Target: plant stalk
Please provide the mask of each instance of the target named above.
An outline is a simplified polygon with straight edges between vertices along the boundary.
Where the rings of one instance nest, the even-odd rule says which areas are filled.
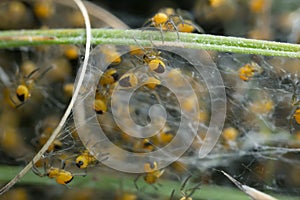
[[[91,43],[95,45],[100,44],[130,45],[151,46],[159,46],[159,45],[180,47],[185,48],[199,49],[248,54],[255,54],[267,56],[276,56],[300,58],[300,45],[270,41],[240,38],[238,37],[229,37],[204,34],[182,33],[168,32],[163,34],[159,31],[133,30],[100,29],[93,29],[92,32],[93,37]],[[66,44],[85,44],[85,29],[51,29],[49,30],[34,30],[0,31],[0,48],[9,48],[25,46],[47,45]]]

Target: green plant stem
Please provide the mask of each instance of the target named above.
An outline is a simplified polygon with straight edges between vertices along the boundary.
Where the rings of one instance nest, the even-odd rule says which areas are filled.
[[[92,171],[89,169],[87,177],[75,177],[73,181],[69,184],[73,188],[93,188],[111,192],[120,189],[120,181],[122,176],[122,183],[124,191],[133,192],[138,192],[134,185],[134,180],[136,175],[131,176],[126,174],[118,175],[118,173],[101,173],[98,178],[97,176],[99,168]],[[198,190],[193,194],[194,199],[198,199],[223,200],[230,200],[234,199],[245,200],[249,200],[249,197],[239,190],[235,188],[225,187],[226,186],[206,185],[201,185],[199,190]],[[155,194],[168,199],[173,189],[177,190],[175,194],[180,195],[179,188],[180,190],[181,183],[178,181],[167,180],[162,178],[158,181],[162,186],[156,186],[160,188],[156,190],[149,185],[145,184],[141,177],[138,182],[139,188],[144,188],[142,193],[149,194]],[[52,185],[56,184],[54,179],[50,179],[47,177],[42,178],[36,175],[31,172],[26,174],[18,183],[19,184],[45,185]],[[0,166],[0,183],[9,181],[15,174],[19,172],[20,167],[4,166]],[[277,195],[273,195],[280,200],[295,200],[298,198],[289,196]],[[192,182],[190,187],[195,184]]]
[[[91,42],[93,44],[104,44],[127,45],[137,45],[137,43],[142,46],[156,45],[175,46],[184,48],[188,48],[210,50],[248,54],[256,54],[268,56],[274,56],[293,57],[300,58],[300,45],[260,40],[249,39],[234,37],[218,36],[203,34],[179,33],[179,39],[177,34],[173,32],[163,33],[163,34],[158,31],[125,30],[107,29],[93,29],[92,32],[93,38]],[[24,46],[44,45],[65,44],[85,44],[84,29],[52,29],[48,30],[34,30],[0,31],[0,48],[8,48]],[[162,42],[162,34],[163,36],[163,45]]]

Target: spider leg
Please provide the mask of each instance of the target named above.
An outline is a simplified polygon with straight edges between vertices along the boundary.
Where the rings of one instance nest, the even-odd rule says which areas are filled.
[[[162,40],[163,45],[164,43],[164,38],[163,34],[162,25],[160,23],[160,32]]]
[[[180,191],[183,191],[188,181],[192,176],[193,175],[191,175],[187,176],[187,177],[184,181],[180,188]]]
[[[200,187],[201,183],[198,183],[195,187],[187,189],[186,192],[187,193],[188,192],[190,193],[186,195],[186,198],[191,197],[195,192],[195,191],[200,189]]]
[[[179,39],[179,32],[175,23],[173,19],[172,18],[167,22],[171,23],[171,24],[176,32],[178,41]]]
[[[103,157],[100,161],[101,162],[105,161],[109,159],[109,153],[105,153],[100,155]]]
[[[175,191],[175,189],[173,189],[171,195],[170,196],[170,200],[173,200]]]
[[[66,164],[65,160],[61,160],[61,164],[60,168],[63,169],[65,169]]]
[[[19,108],[20,106],[24,105],[26,101],[22,102],[18,104],[17,105],[17,101],[16,103],[15,101],[11,95],[9,95],[9,98],[11,101],[15,106],[15,108]]]
[[[294,133],[295,129],[293,124],[294,118],[294,116],[293,116],[297,108],[298,107],[294,107],[291,112],[289,116],[288,115],[289,123],[289,129],[291,134]]]
[[[77,173],[71,174],[74,176],[80,176],[84,177],[88,174],[85,172],[83,173]]]
[[[147,26],[151,26],[152,24],[152,19],[151,18],[147,20],[142,26],[143,27]]]
[[[32,172],[37,175],[41,177],[43,177],[47,174],[45,173],[41,173],[34,163],[33,162],[32,160]]]

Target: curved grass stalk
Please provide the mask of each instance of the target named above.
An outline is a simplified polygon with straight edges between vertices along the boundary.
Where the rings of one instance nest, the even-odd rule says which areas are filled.
[[[80,10],[84,18],[86,29],[84,30],[85,34],[86,41],[85,44],[85,56],[81,70],[77,86],[74,91],[74,93],[70,102],[67,108],[58,125],[53,132],[47,141],[37,154],[34,157],[31,162],[30,162],[13,178],[5,185],[0,189],[0,195],[6,192],[24,176],[32,167],[36,162],[42,158],[46,151],[53,142],[61,130],[70,114],[79,93],[80,88],[82,84],[85,74],[87,68],[90,50],[91,45],[90,40],[91,42],[91,26],[87,10],[81,0],[73,0],[76,4]]]
[[[274,56],[293,57],[300,58],[300,45],[294,44],[260,40],[240,38],[236,37],[217,36],[213,35],[203,34],[179,33],[179,40],[176,33],[172,32],[164,33],[164,42],[162,42],[161,33],[157,31],[125,30],[107,29],[92,29],[93,38],[91,41],[92,44],[105,44],[128,45],[136,45],[134,38],[138,41],[141,46],[157,45],[172,46],[187,48],[210,50],[225,52],[230,52],[248,54],[256,54],[268,56]],[[5,31],[0,32],[0,48],[7,48],[25,46],[64,44],[85,44],[84,29],[53,29],[51,30],[39,30]]]

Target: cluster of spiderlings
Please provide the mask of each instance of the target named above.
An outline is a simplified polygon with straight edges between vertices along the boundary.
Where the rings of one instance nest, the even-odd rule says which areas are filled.
[[[77,8],[75,3],[71,1],[67,2],[56,0],[18,0],[14,1],[6,0],[1,1],[0,14],[2,21],[0,25],[0,29],[6,30],[13,29],[29,29],[40,28],[44,29],[53,28],[85,28],[84,20],[81,13]],[[102,8],[95,8],[94,4],[86,3],[86,7],[87,7],[90,13],[91,25],[95,28],[107,27],[122,28],[126,28],[126,25],[120,22],[119,22],[117,18],[109,20],[115,23],[109,24],[100,17],[104,16],[109,17],[106,13],[100,13],[103,12]]]
[[[72,68],[73,62],[77,63],[79,52],[78,47],[70,45],[56,47],[46,48],[37,47],[35,48],[26,48],[26,50],[17,50],[11,51],[1,50],[1,61],[0,65],[1,75],[1,99],[3,103],[1,110],[1,115],[3,119],[1,124],[3,144],[7,144],[8,146],[3,145],[4,152],[14,152],[17,146],[21,148],[24,141],[20,138],[26,138],[26,146],[34,146],[37,150],[45,143],[57,124],[64,108],[72,95],[74,75],[76,68]],[[75,51],[77,58],[66,55],[70,51]],[[19,149],[17,154],[30,155],[27,151],[23,151]],[[63,146],[58,141],[55,146]],[[15,145],[8,147],[14,141]],[[58,54],[53,54],[54,50]],[[50,151],[56,147],[51,147]],[[17,55],[19,58],[15,59]]]
[[[221,137],[213,152],[204,159],[199,160],[195,152],[202,146],[201,140],[195,139],[191,147],[182,157],[167,168],[158,170],[156,162],[145,162],[143,177],[146,183],[160,189],[158,178],[172,179],[185,173],[193,174],[202,184],[221,183],[220,177],[214,179],[216,172],[211,168],[221,168],[236,174],[242,174],[246,182],[264,190],[267,186],[275,191],[284,191],[299,194],[295,189],[300,185],[298,178],[299,168],[295,163],[299,160],[298,152],[300,140],[299,87],[298,73],[299,59],[270,58],[210,52],[222,74],[227,94],[227,118]],[[120,55],[117,50],[122,47],[108,45],[99,52],[111,64],[107,70],[100,69],[99,78],[94,104],[90,105],[96,112],[98,119],[108,138],[118,146],[128,151],[142,153],[152,152],[167,145],[174,137],[178,128],[178,120],[181,108],[190,111],[197,100],[200,106],[199,126],[208,127],[210,117],[209,108],[210,101],[206,86],[201,76],[194,71],[191,65],[179,56],[156,47],[128,47],[129,54]],[[56,126],[63,110],[72,94],[74,77],[80,53],[78,46],[69,45],[50,47],[35,47],[1,51],[0,57],[1,101],[3,105],[0,109],[0,121],[1,163],[22,164],[24,159],[27,163],[46,141]],[[260,0],[240,1],[238,6],[235,0],[203,0],[197,1],[195,9],[196,19],[206,31],[215,24],[224,29],[216,31],[221,33],[267,39],[279,39],[283,41],[299,42],[299,26],[296,22],[299,11],[273,15],[276,10],[272,5],[275,1]],[[59,136],[49,148],[43,158],[35,165],[46,170],[33,170],[36,174],[54,179],[57,183],[65,185],[78,175],[94,174],[89,168],[96,168],[99,163],[81,144],[71,118]],[[31,1],[6,1],[0,5],[1,29],[48,27],[84,27],[83,21],[79,12],[69,8],[61,7],[51,1]],[[130,114],[135,123],[146,126],[149,122],[148,110],[152,104],[161,103],[168,113],[167,124],[158,134],[152,137],[140,139],[132,137],[118,128],[111,115],[111,93],[117,85],[124,90],[134,87],[141,81],[145,82],[144,86],[137,89],[130,103]],[[174,31],[193,32],[197,25],[187,16],[172,9],[163,9],[150,19],[149,25],[164,31]],[[141,196],[145,196],[140,182],[136,182],[139,193],[122,191],[118,185],[115,192],[106,193],[87,189],[83,192],[76,189],[52,193],[67,199],[83,195],[87,198],[97,197],[121,199],[136,199]],[[186,77],[197,92],[197,99],[187,97],[185,102],[180,109],[176,97],[166,88],[162,86],[160,77],[166,70],[173,81],[174,86],[181,87],[180,76]],[[7,194],[9,199],[15,199],[13,195],[26,196],[26,191],[21,188],[17,188]],[[233,19],[251,20],[251,26],[245,27],[240,23],[232,23]],[[182,186],[183,198],[191,198],[190,194],[198,190],[185,191]],[[206,132],[198,132],[198,138],[204,139]],[[160,17],[166,14],[166,20],[159,24]],[[48,195],[54,190],[47,187]],[[41,190],[31,187],[31,192]],[[102,176],[112,171],[103,171]],[[241,14],[250,16],[242,19]],[[270,24],[276,26],[276,33]],[[263,19],[264,23],[260,23],[258,19]],[[277,19],[279,23],[271,23]],[[57,20],[63,18],[68,20]]]
[[[172,8],[162,8],[151,18],[145,24],[145,26],[154,27],[159,30],[162,31],[172,31],[185,32],[189,33],[196,32],[202,33],[203,29],[194,23],[192,15],[188,12],[183,10],[176,10]]]
[[[208,92],[204,81],[200,75],[187,60],[171,52],[154,47],[145,48],[136,46],[128,47],[118,47],[106,45],[99,48],[104,61],[111,63],[99,76],[99,82],[96,90],[93,108],[96,113],[100,125],[103,129],[108,138],[120,147],[132,152],[137,152],[142,153],[151,152],[163,147],[169,143],[176,134],[180,121],[181,109],[187,112],[191,111],[197,101],[201,106],[201,112],[197,119],[203,126],[207,126],[209,114],[207,110],[209,102]],[[150,123],[150,118],[148,112],[151,106],[155,104],[160,104],[166,109],[167,115],[167,122],[158,134],[148,138],[137,138],[133,137],[115,123],[111,109],[111,98],[113,90],[122,90],[126,91],[137,86],[140,82],[144,84],[136,89],[130,101],[129,109],[131,120],[128,119],[126,126],[130,127],[132,122],[142,126],[145,126]],[[169,83],[175,87],[172,87],[179,90],[184,86],[183,77],[191,83],[193,88],[197,93],[197,99],[193,96],[187,96],[180,107],[176,97],[170,89],[162,85],[164,77],[168,77]],[[119,117],[126,121],[126,116],[122,114],[127,106],[124,101],[123,104],[118,106]],[[128,48],[128,53],[123,55],[118,54],[118,48]],[[99,65],[100,71],[104,69]],[[140,137],[142,137],[144,133],[140,133]]]
[[[214,150],[222,161],[222,153],[225,159],[221,165],[226,169],[234,166],[243,171],[251,171],[262,176],[272,179],[275,183],[268,183],[273,187],[279,187],[280,180],[283,187],[287,188],[286,181],[283,185],[281,178],[284,173],[280,172],[281,167],[289,166],[289,162],[296,161],[299,142],[297,135],[299,128],[297,111],[298,109],[298,76],[290,71],[297,69],[298,60],[279,58],[269,58],[257,56],[228,54],[222,53],[215,56],[215,60],[222,75],[226,88],[227,96],[227,116],[220,142]],[[245,175],[245,177],[249,177],[249,182],[254,181],[262,185],[266,184],[266,179]],[[269,169],[269,165],[275,165],[277,169],[271,174],[264,171]],[[293,173],[289,174],[285,174],[287,180],[292,179],[297,170],[293,168]],[[297,187],[298,183],[292,180],[293,187]],[[250,164],[246,167],[240,163],[248,163]],[[282,164],[277,163],[278,160],[284,160]],[[235,159],[235,165],[229,164]],[[226,157],[232,155],[230,160]],[[234,155],[239,154],[238,159]]]
[[[86,123],[92,126],[100,126],[106,137],[116,146],[128,152],[138,153],[145,156],[143,167],[144,171],[143,177],[145,182],[155,188],[159,187],[159,180],[166,170],[174,172],[179,175],[184,172],[188,173],[189,169],[192,165],[184,163],[180,161],[173,164],[165,169],[159,166],[159,161],[163,159],[169,159],[171,155],[163,154],[153,160],[147,160],[147,154],[158,150],[168,145],[173,140],[177,133],[180,125],[182,115],[188,115],[199,105],[199,114],[192,120],[199,126],[203,126],[202,130],[208,128],[210,114],[208,110],[210,106],[210,99],[209,92],[204,79],[194,66],[192,61],[177,53],[155,46],[150,47],[132,46],[128,47],[124,46],[101,45],[92,50],[90,61],[90,71],[88,71],[81,92],[80,103],[84,99],[92,99],[82,103],[89,112],[92,112],[93,118],[81,110],[79,112],[77,107],[74,108],[74,116],[82,115],[90,119]],[[84,128],[78,130],[80,137],[93,153],[102,152],[107,154],[108,163],[114,154],[114,150],[109,147],[106,147],[107,143],[101,143],[102,139],[98,139],[96,131],[87,128],[80,121],[77,125]],[[159,104],[163,106],[167,114],[166,122],[161,129],[157,129],[159,126],[160,116],[150,116],[148,112],[154,104]],[[138,132],[137,138],[133,136],[130,128],[136,125],[145,126],[151,123],[152,130],[154,135],[149,137],[144,136],[145,132]],[[197,145],[195,140],[195,144],[192,149],[186,152],[187,156],[196,158],[200,145]],[[124,99],[120,99],[116,92],[132,93],[129,103]],[[196,94],[196,96],[192,96],[185,90],[187,81]],[[131,163],[130,158],[125,155],[116,155],[120,160],[124,160]],[[173,93],[180,91],[182,101],[180,106],[178,102],[178,97]],[[136,179],[135,186],[139,191],[141,182]],[[117,107],[113,107],[114,102],[113,98],[117,98],[118,103]],[[116,116],[123,122],[123,126],[118,124],[116,120]],[[206,57],[199,52],[195,51],[195,56]],[[94,87],[89,84],[94,78],[96,86]],[[102,150],[93,150],[95,146],[100,146]],[[167,80],[170,88],[163,86]],[[190,136],[189,141],[195,138]],[[86,93],[95,95],[87,95]],[[125,114],[129,112],[129,116]]]
[[[261,39],[281,41],[286,41],[295,43],[299,43],[299,24],[298,20],[299,16],[298,2],[294,0],[289,1],[289,3],[285,3],[279,0],[253,0],[245,1],[223,0],[197,0],[193,8],[193,12],[195,15],[196,22],[202,26],[206,33],[211,33],[215,34],[237,36],[257,39]]]
[[[74,82],[78,66],[82,60],[81,55],[82,47],[78,45],[54,45],[50,47],[42,46],[17,48],[6,50],[0,50],[0,99],[2,103],[0,110],[0,146],[1,164],[10,164],[14,165],[28,163],[47,141],[58,124],[63,113],[72,95],[74,87]],[[0,15],[2,18],[0,29],[28,29],[41,28],[45,29],[52,28],[68,28],[72,27],[81,28],[85,26],[83,18],[81,13],[73,2],[66,3],[53,0],[21,0],[19,1],[1,1],[0,6]],[[49,147],[41,160],[36,163],[36,167],[45,167],[45,173],[39,173],[39,175],[46,175],[54,179],[61,184],[71,181],[70,176],[77,173],[67,172],[68,167],[73,168],[69,161],[76,162],[75,168],[86,169],[87,165],[92,165],[98,163],[93,157],[85,151],[77,134],[71,118],[70,118],[65,125],[63,130]],[[91,7],[91,22],[94,27],[110,26],[98,18],[98,14]],[[65,162],[66,170],[62,169],[60,165],[61,161]],[[67,177],[59,177],[60,173]],[[76,161],[75,157],[79,157]]]

